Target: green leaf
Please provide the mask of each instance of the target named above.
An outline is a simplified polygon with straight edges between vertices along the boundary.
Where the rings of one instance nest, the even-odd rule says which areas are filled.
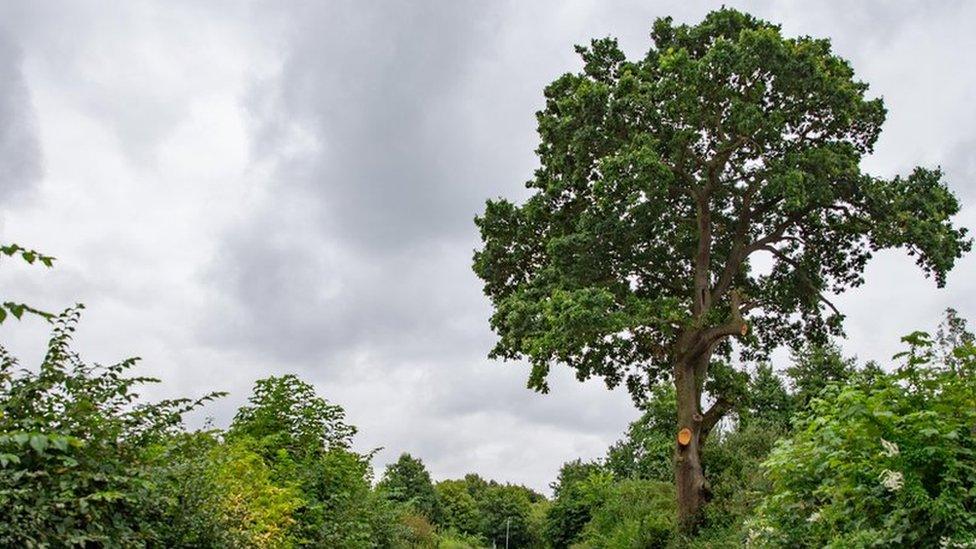
[[[30,446],[39,454],[43,454],[48,447],[48,437],[40,434],[36,434],[30,437]]]

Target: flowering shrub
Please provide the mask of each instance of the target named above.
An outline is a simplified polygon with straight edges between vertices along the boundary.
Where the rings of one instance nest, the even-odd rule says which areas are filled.
[[[904,363],[890,375],[877,369],[861,373],[847,385],[832,385],[811,402],[810,412],[801,418],[792,437],[778,444],[764,465],[772,486],[749,526],[749,542],[754,546],[910,547],[967,546],[976,542],[976,347],[967,333],[959,329],[958,337],[946,339],[940,333],[941,350],[921,331],[903,339],[911,349],[897,356]]]

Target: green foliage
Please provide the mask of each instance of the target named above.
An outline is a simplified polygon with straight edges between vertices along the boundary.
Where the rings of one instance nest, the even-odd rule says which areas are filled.
[[[976,436],[973,429],[976,417],[976,347],[968,342],[948,350],[954,361],[942,363],[927,334],[919,332],[905,338],[911,349],[899,355],[905,363],[890,376],[876,371],[845,385],[832,384],[814,401],[793,436],[776,447],[765,465],[773,488],[750,525],[753,544],[774,546],[789,545],[845,547],[914,547],[973,543],[976,539]]]
[[[28,264],[33,264],[37,261],[50,269],[53,265],[55,258],[43,254],[34,250],[23,248],[17,244],[11,243],[12,244],[0,245],[0,258],[7,257],[18,257]],[[50,313],[36,309],[26,304],[12,301],[0,301],[0,324],[2,324],[9,314],[19,320],[25,312],[39,316],[49,321],[53,319],[54,315]]]
[[[304,546],[371,547],[374,539],[392,540],[403,534],[406,530],[390,525],[398,522],[399,510],[372,493],[371,486],[370,456],[363,456],[348,450],[356,427],[346,424],[344,409],[318,396],[312,386],[291,375],[258,380],[248,405],[239,410],[227,434],[228,443],[240,445],[259,455],[269,468],[275,485],[283,488],[296,490],[301,503],[294,513],[294,521],[288,535]]]
[[[658,384],[650,389],[651,395],[644,401],[642,417],[630,424],[624,438],[610,447],[605,462],[606,467],[618,478],[636,478],[648,480],[673,480],[674,434],[677,430],[677,421],[675,412],[676,402],[674,387],[669,384]]]
[[[406,504],[429,520],[439,520],[440,506],[437,495],[429,473],[421,460],[413,457],[407,453],[403,453],[395,463],[388,465],[382,479],[376,488],[392,501]]]
[[[463,480],[444,480],[436,484],[435,488],[440,507],[440,511],[438,523],[444,529],[467,535],[479,535],[481,528],[481,521],[476,500],[468,488],[468,484]]]
[[[789,394],[784,385],[783,381],[773,370],[770,364],[760,364],[749,380],[747,397],[743,398],[745,405],[739,408],[739,419],[741,423],[756,421],[772,426],[777,426],[782,430],[788,426],[796,405],[794,396]]]
[[[810,345],[793,350],[792,365],[785,371],[792,384],[797,406],[802,409],[807,407],[812,399],[818,396],[828,384],[838,382],[845,382],[853,376],[857,369],[855,359],[843,357],[839,348],[834,344]]]
[[[160,488],[159,501],[160,545],[168,547],[215,547],[236,546],[259,547],[292,547],[295,541],[290,533],[295,521],[295,512],[302,502],[295,488],[274,486],[271,471],[259,454],[242,444],[222,444],[212,431],[179,435],[161,449],[154,475]]]
[[[210,475],[219,499],[219,512],[224,517],[235,540],[245,546],[262,547],[281,547],[293,545],[295,541],[292,534],[296,511],[303,503],[296,488],[292,486],[276,486],[273,481],[273,473],[260,455],[243,444],[229,444],[216,447],[210,454]]]
[[[604,472],[604,468],[600,463],[584,462],[579,459],[566,463],[561,467],[556,481],[552,485],[554,497],[546,516],[544,533],[547,544],[556,549],[567,548],[577,541],[583,529],[592,517],[592,498],[586,497],[583,488],[585,482],[591,475]]]
[[[717,535],[734,540],[729,546],[740,547],[744,538],[742,534],[743,523],[751,514],[758,503],[769,491],[770,484],[761,465],[768,456],[777,440],[789,434],[789,425],[777,420],[771,421],[755,419],[734,429],[717,432],[705,447],[702,457],[711,488],[711,499],[705,510],[705,525],[707,529],[703,534]]]
[[[182,428],[182,415],[218,394],[210,394],[199,400],[178,399],[151,403],[139,401],[138,387],[157,380],[144,377],[125,377],[138,360],[133,358],[107,367],[87,365],[69,347],[79,316],[79,309],[71,309],[55,318],[53,332],[46,355],[38,371],[16,370],[16,361],[0,347],[0,517],[0,546],[74,545],[111,543],[134,545],[150,543],[157,538],[159,528],[152,518],[159,491],[155,469],[159,464],[148,448],[165,443]]]
[[[597,473],[590,476],[582,485],[582,489],[592,508],[592,518],[583,530],[581,547],[612,549],[647,549],[667,547],[673,538],[676,526],[675,519],[674,488],[667,482],[632,479],[616,481],[610,473]]]
[[[240,408],[228,432],[228,437],[249,437],[265,449],[265,457],[271,457],[276,452],[284,450],[294,459],[302,459],[315,456],[332,447],[347,448],[356,431],[355,427],[345,424],[345,410],[316,395],[314,387],[292,375],[258,379],[248,405]]]
[[[489,544],[504,546],[507,538],[511,548],[524,548],[531,547],[540,541],[534,538],[533,524],[534,514],[528,491],[518,486],[493,484],[485,488],[477,502],[482,523],[482,534]]]
[[[832,52],[829,40],[783,36],[780,27],[729,8],[709,13],[699,25],[674,25],[668,17],[655,21],[652,47],[638,59],[629,61],[613,39],[594,40],[589,47],[578,47],[584,70],[563,75],[545,89],[546,106],[537,114],[540,167],[526,184],[533,194],[520,206],[503,199],[491,200],[476,221],[484,244],[474,255],[474,268],[494,306],[491,325],[499,337],[491,356],[531,361],[530,387],[545,392],[550,365],[563,362],[575,369],[580,380],[600,375],[610,387],[625,381],[639,401],[649,381],[670,375],[680,334],[695,334],[697,348],[705,349],[741,331],[740,315],[749,315],[749,336],[740,340],[749,356],[762,356],[780,344],[823,340],[828,333],[839,333],[841,317],[823,297],[862,283],[862,271],[874,250],[897,247],[907,249],[940,286],[957,258],[972,247],[965,230],[950,223],[960,206],[937,170],[917,168],[908,176],[883,179],[861,172],[861,159],[871,152],[886,114],[881,100],[868,98],[868,85],[857,80],[849,63]],[[771,272],[750,268],[760,253],[773,260]],[[735,292],[749,299],[736,303]]]

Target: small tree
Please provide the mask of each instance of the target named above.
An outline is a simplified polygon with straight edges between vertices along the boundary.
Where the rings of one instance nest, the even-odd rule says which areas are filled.
[[[578,541],[583,529],[592,517],[593,502],[587,499],[583,490],[584,483],[591,475],[604,473],[605,469],[600,463],[587,462],[577,459],[562,465],[556,481],[550,485],[553,490],[553,501],[546,514],[544,533],[548,544],[555,549],[566,549]]]
[[[584,62],[583,73],[563,75],[545,89],[546,107],[538,113],[540,167],[526,186],[534,192],[522,206],[503,199],[489,201],[484,214],[476,219],[484,245],[474,256],[474,268],[495,308],[490,323],[500,338],[490,356],[531,361],[530,388],[546,392],[549,369],[558,362],[572,366],[581,380],[600,375],[610,387],[625,382],[638,401],[655,380],[670,379],[676,387],[678,429],[684,432],[675,451],[678,508],[683,528],[691,527],[708,493],[699,454],[704,438],[733,404],[718,393],[711,408],[702,409],[702,396],[713,363],[730,354],[735,337],[748,358],[760,358],[778,345],[808,339],[817,342],[841,331],[842,316],[827,296],[863,283],[863,269],[875,250],[903,247],[941,287],[955,260],[971,247],[965,231],[950,224],[960,207],[938,170],[915,168],[908,177],[881,178],[861,172],[860,160],[872,151],[886,113],[881,100],[867,98],[867,85],[855,79],[850,63],[832,53],[829,39],[783,37],[779,27],[729,8],[710,13],[699,25],[673,25],[670,17],[654,22],[653,45],[643,58],[629,62],[612,38],[576,48]],[[757,269],[753,262],[761,254],[771,262],[771,269]]]
[[[480,518],[475,498],[469,492],[464,480],[444,480],[436,484],[435,488],[440,506],[440,515],[438,523],[444,529],[468,535],[477,535],[480,531]]]
[[[507,539],[510,548],[528,547],[534,542],[531,522],[532,518],[532,504],[530,500],[528,491],[519,486],[494,484],[490,486],[482,493],[478,503],[480,513],[482,520],[482,536],[496,547],[504,547]]]
[[[818,396],[829,383],[846,381],[857,372],[857,365],[854,358],[845,358],[836,344],[831,343],[821,345],[810,345],[794,350],[792,357],[792,365],[785,371],[792,385],[797,407],[801,409],[806,408],[814,397]]]
[[[408,453],[403,453],[396,462],[387,466],[384,475],[377,488],[391,500],[409,504],[418,512],[430,520],[439,520],[439,501],[429,473],[421,460],[413,457]]]
[[[319,455],[332,448],[348,448],[356,431],[355,427],[345,422],[345,412],[342,407],[331,403],[316,394],[314,387],[291,374],[278,377],[274,376],[257,381],[248,405],[242,406],[238,411],[228,432],[230,438],[249,437],[266,447],[271,454],[280,450],[287,450],[293,458],[301,459]]]

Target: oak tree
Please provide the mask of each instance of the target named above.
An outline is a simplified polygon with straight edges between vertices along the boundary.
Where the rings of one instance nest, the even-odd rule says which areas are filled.
[[[850,63],[833,53],[829,39],[784,36],[779,26],[727,8],[710,13],[698,25],[676,25],[667,17],[653,23],[652,46],[642,58],[629,61],[613,39],[606,38],[577,49],[583,60],[583,72],[563,75],[545,88],[545,107],[537,114],[540,166],[526,185],[533,193],[523,204],[492,199],[476,221],[484,244],[474,256],[474,268],[494,306],[491,325],[499,337],[490,356],[530,361],[529,387],[545,392],[550,368],[559,362],[574,368],[580,380],[600,375],[610,387],[625,382],[638,401],[648,385],[666,378],[676,385],[678,429],[690,429],[689,443],[675,446],[675,471],[681,526],[691,528],[708,492],[698,452],[706,436],[732,405],[717,389],[703,396],[717,366],[726,367],[735,347],[748,359],[764,355],[781,344],[822,340],[841,331],[842,316],[829,297],[862,283],[864,268],[874,251],[902,247],[940,287],[956,259],[971,247],[965,231],[950,223],[959,206],[938,169],[915,168],[909,175],[886,178],[866,173],[859,166],[878,138],[886,113],[881,99],[868,97],[868,85],[856,79]]]

